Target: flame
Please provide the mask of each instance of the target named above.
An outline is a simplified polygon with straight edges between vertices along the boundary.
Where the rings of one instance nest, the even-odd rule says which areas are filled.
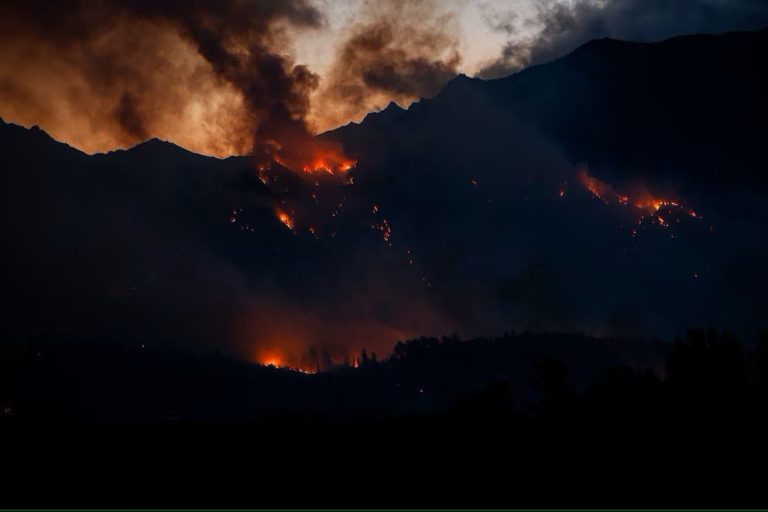
[[[578,177],[582,184],[595,196],[599,198],[608,204],[611,199],[616,198],[618,201],[619,194],[608,184],[588,174],[586,170],[582,169],[578,171]]]
[[[316,373],[315,369],[305,366],[295,366],[289,363],[289,359],[284,353],[277,348],[273,348],[269,349],[263,349],[256,356],[256,362],[263,366],[289,370],[306,374],[312,374]]]
[[[671,209],[681,209],[682,205],[677,200],[656,197],[644,187],[635,187],[634,194],[623,194],[616,191],[611,185],[592,176],[585,169],[580,169],[577,174],[579,180],[586,189],[606,204],[617,203],[623,206],[631,206],[641,211],[640,219],[641,223],[645,217],[649,217],[663,227],[669,227],[669,221],[660,215],[663,211],[667,212]],[[687,214],[696,219],[703,219],[694,209],[687,209]]]
[[[294,222],[291,216],[282,210],[278,209],[277,208],[276,213],[278,220],[282,223],[287,227],[292,230],[294,229]]]
[[[324,172],[333,175],[346,173],[356,165],[356,161],[351,159],[343,159],[333,158],[326,156],[321,156],[303,166],[302,170],[307,173]]]
[[[664,199],[656,197],[645,190],[641,191],[632,198],[630,195],[618,193],[611,185],[592,176],[585,170],[581,169],[578,173],[578,177],[584,187],[597,197],[607,204],[616,203],[633,206],[650,214],[654,214],[665,207],[680,207],[679,202],[669,199]]]
[[[261,362],[263,366],[279,367],[277,368],[285,366],[284,365],[282,359],[281,359],[277,357],[270,357],[265,359]]]
[[[676,208],[680,206],[678,202],[671,200],[657,199],[659,198],[650,197],[637,200],[633,203],[636,207],[650,213],[658,212],[661,208],[666,207],[674,207]]]
[[[278,148],[272,157],[275,162],[289,169],[296,171],[300,170],[308,174],[328,174],[333,176],[346,174],[357,165],[357,161],[345,155],[340,144],[331,142],[313,139],[309,142],[293,146],[289,149]]]

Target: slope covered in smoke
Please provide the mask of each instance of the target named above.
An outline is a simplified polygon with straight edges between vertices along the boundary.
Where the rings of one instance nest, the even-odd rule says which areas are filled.
[[[493,82],[457,77],[436,97],[403,110],[395,105],[319,138],[340,143],[359,164],[343,176],[300,175],[275,164],[260,166],[248,158],[209,159],[155,139],[125,151],[88,156],[52,140],[39,131],[0,124],[0,158],[6,171],[2,215],[6,219],[2,337],[9,341],[45,338],[111,339],[223,349],[246,359],[312,369],[344,361],[364,347],[386,354],[397,340],[458,332],[471,336],[514,329],[587,331],[596,334],[673,335],[692,325],[712,324],[749,334],[764,324],[766,273],[766,216],[762,202],[764,155],[759,146],[765,107],[765,31],[717,36],[692,36],[644,46],[608,40],[589,43],[565,58]]]

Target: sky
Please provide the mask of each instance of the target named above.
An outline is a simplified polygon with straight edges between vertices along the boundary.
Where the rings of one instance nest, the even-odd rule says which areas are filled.
[[[266,104],[281,104],[286,117],[299,118],[309,133],[319,133],[362,118],[394,101],[404,107],[423,97],[431,97],[458,73],[474,75],[497,56],[510,34],[492,28],[492,20],[513,13],[518,21],[530,18],[535,13],[532,0],[433,0],[376,2],[368,0],[229,0],[220,6],[203,0],[185,4],[123,0],[60,2],[54,10],[44,1],[4,3],[0,27],[6,35],[0,43],[0,118],[26,126],[39,125],[56,138],[91,154],[132,146],[154,135],[199,153],[220,156],[252,152],[255,126],[275,126],[274,113],[265,113]],[[211,42],[249,72],[222,68],[210,50]],[[266,60],[247,62],[265,56],[275,57],[284,71],[279,80],[259,78],[274,71]],[[271,134],[258,133],[257,138],[278,138]]]
[[[487,62],[495,58],[506,40],[505,34],[491,29],[487,18],[511,12],[524,19],[531,18],[535,15],[535,0],[486,0],[482,1],[462,0],[441,0],[437,6],[441,12],[453,14],[458,22],[458,33],[462,62],[459,67],[460,72],[472,76]],[[326,14],[327,24],[323,30],[301,33],[296,40],[297,60],[308,64],[322,75],[330,69],[335,52],[329,49],[339,44],[345,33],[345,27],[353,26],[365,7],[365,0],[321,0],[322,10]]]
[[[393,101],[405,108],[421,98],[431,98],[459,73],[488,79],[506,76],[531,65],[561,57],[591,39],[606,37],[649,42],[687,33],[758,29],[768,25],[768,4],[761,0],[312,0],[192,0],[188,2],[133,0],[61,1],[52,6],[46,0],[8,0],[0,6],[0,118],[25,126],[39,125],[55,138],[91,154],[129,147],[154,136],[199,153],[222,157],[234,154],[257,154],[268,158],[290,146],[299,152],[312,145],[311,136],[364,118],[367,113],[382,109]],[[303,155],[295,154],[282,157],[299,161]]]

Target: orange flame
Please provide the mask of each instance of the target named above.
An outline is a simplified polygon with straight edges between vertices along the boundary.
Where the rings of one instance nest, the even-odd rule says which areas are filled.
[[[327,156],[321,156],[303,166],[302,170],[307,173],[324,172],[332,175],[345,173],[354,167],[357,161],[350,159],[340,159]]]
[[[612,199],[616,199],[620,201],[620,195],[608,184],[592,176],[585,170],[583,169],[578,171],[578,177],[582,184],[595,196],[607,203]]]
[[[282,351],[276,348],[269,349],[263,349],[256,356],[256,362],[263,366],[290,370],[307,374],[311,374],[315,373],[315,369],[305,366],[295,366],[290,364],[289,359]]]
[[[340,144],[331,142],[314,139],[299,145],[299,149],[293,148],[280,153],[275,152],[272,157],[275,162],[285,167],[296,171],[300,170],[308,174],[323,173],[331,175],[343,175],[355,167],[358,161],[345,155]],[[277,150],[282,152],[282,147]]]
[[[663,227],[668,227],[669,225],[666,219],[660,215],[662,209],[682,208],[681,204],[675,200],[656,197],[644,187],[635,187],[635,191],[631,196],[617,192],[611,185],[592,176],[584,169],[579,169],[578,178],[584,187],[607,204],[616,203],[625,206],[632,206],[642,211],[641,219],[647,216],[651,217]],[[689,209],[687,214],[697,219],[703,218],[695,210]]]
[[[276,213],[279,220],[287,227],[292,230],[294,229],[294,222],[291,216],[290,216],[285,212],[277,208]]]
[[[674,200],[658,198],[654,196],[646,190],[641,191],[633,197],[623,194],[618,193],[611,185],[591,176],[586,170],[582,169],[578,171],[578,177],[584,187],[607,204],[616,202],[625,205],[631,205],[639,209],[652,214],[657,212],[664,207],[680,207],[680,204]]]

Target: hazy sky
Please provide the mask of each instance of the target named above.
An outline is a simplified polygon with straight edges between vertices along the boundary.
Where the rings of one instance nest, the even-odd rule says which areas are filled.
[[[514,12],[521,29],[525,31],[524,20],[534,17],[536,0],[436,0],[434,4],[438,11],[434,16],[441,14],[453,15],[458,26],[458,36],[462,58],[459,71],[469,75],[474,74],[482,65],[498,56],[507,38],[506,34],[500,31],[492,30],[487,20],[491,18],[498,18]],[[326,26],[322,29],[303,32],[295,40],[297,61],[308,65],[322,76],[328,69],[336,54],[334,50],[348,33],[347,28],[354,26],[363,16],[366,5],[366,0],[317,0],[316,3],[326,15]],[[558,0],[557,3],[571,3],[571,0]]]
[[[0,11],[0,118],[28,126],[37,124],[57,138],[91,153],[130,146],[154,136],[173,141],[196,152],[221,156],[249,153],[257,146],[284,146],[288,139],[306,146],[306,136],[357,120],[394,102],[405,108],[421,98],[434,96],[459,73],[486,78],[505,77],[531,64],[542,63],[564,55],[591,39],[607,37],[636,41],[655,41],[682,34],[758,29],[768,25],[768,2],[761,0],[216,0],[175,2],[123,0],[52,2],[48,0],[3,0]]]

